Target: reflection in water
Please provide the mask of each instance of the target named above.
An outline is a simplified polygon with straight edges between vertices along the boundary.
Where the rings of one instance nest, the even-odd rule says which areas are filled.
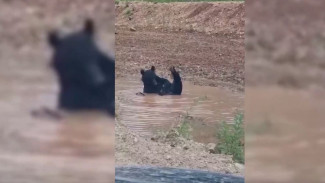
[[[26,182],[30,183],[39,182],[78,182],[83,183],[90,182],[103,183],[113,179],[114,171],[114,119],[109,119],[105,114],[93,113],[67,114],[61,120],[48,118],[43,116],[36,118],[32,117],[31,111],[45,106],[54,109],[56,105],[57,91],[55,80],[48,78],[48,73],[41,73],[44,77],[36,76],[29,72],[33,72],[32,68],[26,73],[22,68],[19,73],[12,69],[12,73],[4,71],[7,69],[1,69],[0,76],[0,136],[0,172],[1,182]],[[37,80],[33,78],[42,78]]]
[[[242,111],[244,100],[242,93],[235,93],[215,87],[199,86],[193,85],[187,82],[183,82],[183,94],[180,96],[161,96],[154,94],[146,94],[146,96],[139,96],[134,94],[142,91],[142,85],[141,81],[123,80],[116,80],[116,92],[119,99],[119,103],[118,107],[119,113],[119,117],[120,121],[133,129],[143,134],[148,135],[158,130],[166,130],[177,123],[177,118],[183,113],[188,112],[191,116],[199,118],[201,122],[199,123],[192,124],[193,130],[193,138],[200,142],[215,142],[216,127],[221,121],[232,122],[236,111]]]

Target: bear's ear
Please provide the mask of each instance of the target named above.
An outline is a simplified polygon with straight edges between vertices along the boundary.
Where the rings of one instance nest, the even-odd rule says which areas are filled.
[[[171,73],[172,72],[176,72],[175,67],[173,66],[171,67],[170,68]]]
[[[95,28],[93,20],[88,18],[88,19],[85,20],[84,27],[84,32],[89,35],[92,36],[94,34],[95,30]]]
[[[60,41],[60,39],[56,31],[52,31],[48,33],[48,39],[47,37],[48,41],[49,45],[50,45],[55,48],[56,47],[59,45]]]
[[[141,69],[140,73],[142,74],[140,75],[143,75],[145,71],[143,70],[145,69]]]
[[[152,66],[151,68],[152,69],[150,70],[155,72],[155,66]]]

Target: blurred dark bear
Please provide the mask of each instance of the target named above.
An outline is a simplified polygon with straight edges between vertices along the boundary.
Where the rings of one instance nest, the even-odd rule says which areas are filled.
[[[89,19],[87,19],[82,30],[62,37],[59,36],[56,31],[51,31],[48,35],[48,41],[54,51],[51,64],[57,74],[59,82],[60,90],[58,102],[60,108],[66,110],[70,110],[74,111],[79,110],[98,110],[105,111],[114,116],[115,114],[115,61],[114,59],[104,54],[97,46],[94,39],[95,29],[93,21]]]
[[[150,70],[147,70],[141,69],[140,74],[141,72],[142,77],[142,81],[144,86],[143,91],[143,93],[156,93],[160,95],[181,95],[182,91],[182,81],[179,72],[176,71],[174,67],[171,67],[170,70],[173,78],[173,82],[172,83],[166,79],[158,76],[156,75],[154,66],[152,66]]]

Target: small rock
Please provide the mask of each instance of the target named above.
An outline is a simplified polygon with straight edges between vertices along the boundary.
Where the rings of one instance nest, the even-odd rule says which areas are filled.
[[[184,150],[188,150],[189,148],[189,147],[185,145],[183,148]]]
[[[153,159],[152,162],[154,164],[158,164],[159,162],[159,160],[155,159]]]
[[[173,141],[169,142],[171,143],[171,147],[176,147],[177,146],[177,142]]]
[[[157,142],[158,140],[158,138],[156,137],[151,137],[151,140]]]
[[[209,153],[216,154],[216,149],[215,151],[216,145],[217,144],[211,143],[210,143],[206,145],[207,150]]]
[[[170,130],[166,136],[167,139],[173,139],[179,137],[179,133],[175,130],[171,130],[171,132]]]
[[[167,155],[166,158],[166,160],[171,160],[171,156],[169,155]]]
[[[244,170],[244,165],[239,163],[236,163],[234,164],[238,172],[242,173]]]
[[[217,154],[216,153],[215,149],[209,149],[209,153],[213,154]]]
[[[134,141],[136,144],[138,141],[138,140],[135,136]]]
[[[137,96],[145,96],[145,94],[141,92],[136,93]]]
[[[133,27],[130,27],[130,31],[134,31],[133,32],[137,30]]]

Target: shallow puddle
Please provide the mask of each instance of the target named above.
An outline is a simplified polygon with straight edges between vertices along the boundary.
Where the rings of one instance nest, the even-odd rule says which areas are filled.
[[[223,121],[231,123],[237,111],[243,111],[244,99],[242,93],[234,93],[224,89],[215,87],[201,86],[194,85],[188,82],[183,82],[183,92],[181,96],[161,96],[154,94],[148,94],[144,96],[139,96],[135,94],[138,92],[142,92],[143,86],[141,80],[132,80],[120,79],[116,81],[116,86],[118,101],[117,109],[119,110],[119,120],[130,128],[143,134],[147,135],[168,129],[178,123],[181,114],[185,114],[188,113],[189,115],[199,119],[197,122],[190,124],[193,130],[192,133],[194,140],[207,143],[216,141],[215,137],[218,124]]]

